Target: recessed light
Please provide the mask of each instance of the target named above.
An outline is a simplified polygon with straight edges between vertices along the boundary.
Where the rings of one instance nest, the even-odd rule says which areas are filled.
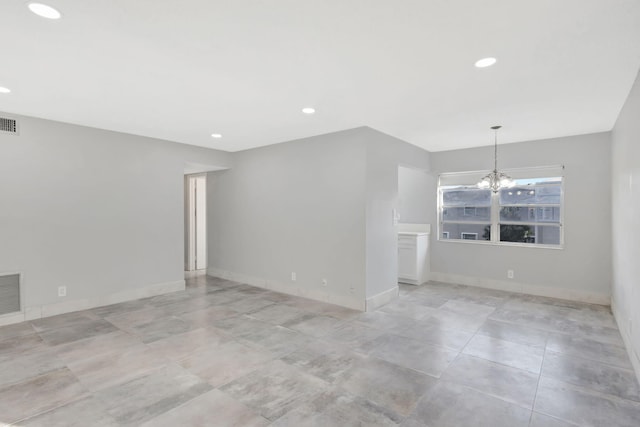
[[[0,86],[0,93],[5,94],[7,94],[11,92],[11,90],[9,88],[3,87]]]
[[[497,62],[496,58],[491,57],[487,57],[479,60],[475,62],[475,67],[480,68],[485,68],[493,65]]]
[[[61,18],[61,13],[54,8],[45,4],[39,3],[29,3],[28,8],[35,14],[44,18],[55,20]]]
[[[302,112],[306,114],[313,114],[315,113],[315,109],[311,107],[306,107],[302,109]]]
[[[214,133],[210,135],[212,136],[210,137],[218,139],[222,137],[222,135],[218,133]]]

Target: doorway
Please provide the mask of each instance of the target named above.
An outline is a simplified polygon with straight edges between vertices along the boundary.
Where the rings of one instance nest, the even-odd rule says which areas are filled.
[[[185,234],[186,238],[185,247],[185,271],[205,270],[207,267],[207,248],[206,193],[206,174],[185,175],[185,191],[186,195],[185,200]]]

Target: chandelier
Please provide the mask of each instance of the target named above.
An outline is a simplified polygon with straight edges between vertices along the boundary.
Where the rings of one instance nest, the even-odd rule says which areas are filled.
[[[480,180],[477,184],[478,187],[482,189],[491,189],[495,194],[502,188],[509,188],[514,186],[515,182],[507,175],[498,171],[497,158],[497,134],[501,126],[492,126],[491,129],[494,130],[494,170]]]

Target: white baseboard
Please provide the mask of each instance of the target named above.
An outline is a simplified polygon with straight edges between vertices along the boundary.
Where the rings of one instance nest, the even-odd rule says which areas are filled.
[[[624,313],[620,312],[615,303],[613,297],[611,300],[611,305],[612,311],[622,337],[630,360],[635,372],[638,381],[640,384],[640,355],[635,349],[628,325],[628,323],[624,321],[625,318]]]
[[[127,290],[95,298],[85,299],[70,300],[58,303],[32,306],[27,306],[22,313],[17,313],[0,317],[0,326],[62,314],[104,306],[128,301],[140,299],[172,292],[181,291],[185,290],[185,280],[176,281],[153,284],[142,288]]]
[[[189,271],[185,270],[184,273],[185,279],[195,278],[201,276],[206,276],[207,274],[207,270],[205,269],[201,269],[199,270],[195,270]]]
[[[396,284],[395,286],[389,289],[371,297],[366,299],[366,311],[372,311],[385,304],[399,297],[399,288]]]
[[[419,285],[424,282],[421,282],[416,279],[409,278],[403,277],[399,277],[398,280],[399,283],[412,285],[416,286],[420,286]]]
[[[22,312],[16,312],[18,313],[13,313],[5,314],[0,316],[0,326],[2,326],[23,322],[25,319],[25,314]]]
[[[567,289],[546,287],[526,284],[512,281],[506,281],[467,276],[436,272],[430,272],[430,280],[433,281],[499,290],[561,299],[609,306],[611,302],[611,294],[604,294]]]
[[[354,296],[348,296],[332,294],[323,289],[310,289],[309,287],[276,281],[239,273],[216,268],[207,268],[207,275],[212,276],[247,284],[253,286],[271,290],[278,292],[302,297],[341,306],[352,309],[364,311],[366,307],[364,300],[360,300]]]

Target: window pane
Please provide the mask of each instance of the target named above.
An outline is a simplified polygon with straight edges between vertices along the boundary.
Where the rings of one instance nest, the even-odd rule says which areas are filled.
[[[490,224],[472,224],[450,223],[444,223],[442,226],[442,239],[461,240],[483,240],[485,241],[490,240],[490,231],[491,227]]]
[[[443,220],[448,221],[490,221],[490,207],[447,207],[443,209]]]
[[[483,190],[475,188],[462,188],[459,187],[455,188],[447,188],[443,189],[443,207],[489,207],[491,204],[491,190]]]
[[[510,225],[500,224],[500,241],[505,242],[513,242],[550,245],[560,245],[560,227],[556,226],[536,225]]]
[[[532,184],[520,185],[529,180],[516,180],[517,185],[511,188],[500,190],[500,205],[555,204],[561,204],[561,179],[557,177],[557,181],[550,181],[545,183],[545,185],[538,185]]]
[[[560,219],[560,207],[518,207],[510,206],[500,208],[500,222],[534,222],[559,223]]]

